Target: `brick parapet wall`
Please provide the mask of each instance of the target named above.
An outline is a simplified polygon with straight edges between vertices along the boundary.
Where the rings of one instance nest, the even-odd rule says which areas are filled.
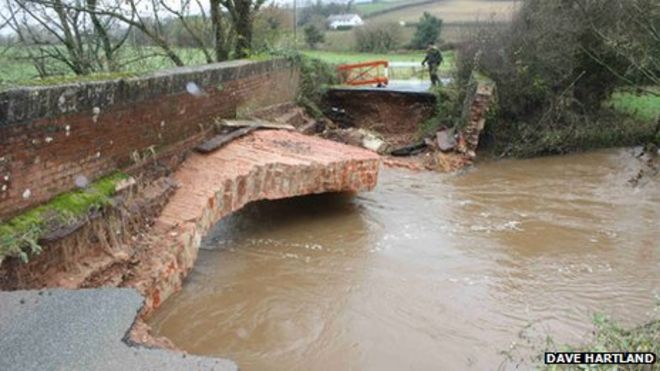
[[[145,77],[46,87],[13,89],[0,94],[0,221],[47,201],[57,194],[75,189],[75,178],[84,177],[91,181],[117,170],[133,165],[136,159],[160,153],[168,153],[180,156],[210,133],[217,118],[230,118],[253,109],[294,100],[297,90],[298,72],[288,61],[280,59],[260,62],[236,61],[162,71]]]
[[[489,78],[475,71],[472,75],[467,88],[467,93],[464,101],[460,128],[465,140],[465,141],[458,151],[466,153],[471,157],[475,157],[478,146],[481,133],[484,129],[489,113],[496,108],[497,103],[496,86],[494,82]]]

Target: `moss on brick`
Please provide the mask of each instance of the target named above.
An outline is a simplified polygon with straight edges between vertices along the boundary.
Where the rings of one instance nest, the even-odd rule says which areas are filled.
[[[28,259],[28,253],[39,254],[41,247],[38,242],[41,237],[55,226],[60,226],[68,224],[85,217],[91,210],[98,210],[110,204],[111,197],[115,192],[117,183],[129,177],[123,173],[117,172],[92,183],[87,189],[65,193],[57,196],[47,203],[19,215],[0,225],[0,262],[6,257],[18,257],[26,263]]]

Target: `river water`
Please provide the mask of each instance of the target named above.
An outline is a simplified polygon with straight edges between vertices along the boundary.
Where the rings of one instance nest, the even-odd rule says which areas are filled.
[[[181,293],[168,300],[150,322],[156,333],[172,340],[178,347],[194,354],[220,356],[234,359],[243,370],[412,370],[526,368],[542,350],[548,335],[558,344],[584,342],[592,330],[593,313],[606,313],[630,327],[657,316],[656,307],[660,293],[660,182],[652,178],[634,188],[626,182],[640,167],[631,149],[616,149],[568,156],[483,162],[462,174],[415,173],[383,168],[376,191],[354,195],[327,195],[253,204],[219,224],[209,236],[194,268]]]

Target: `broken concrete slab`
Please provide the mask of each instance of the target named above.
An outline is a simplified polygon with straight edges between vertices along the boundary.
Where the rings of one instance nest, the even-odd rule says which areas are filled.
[[[125,339],[143,304],[144,300],[134,289],[106,289],[76,290],[53,289],[40,291],[24,291],[0,292],[0,370],[10,371],[51,370],[238,370],[237,364],[229,360],[194,356],[167,350],[128,345]]]

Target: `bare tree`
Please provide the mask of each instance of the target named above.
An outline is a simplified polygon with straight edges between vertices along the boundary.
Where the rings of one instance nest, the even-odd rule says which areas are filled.
[[[171,6],[168,4],[166,0],[160,0],[160,5],[168,12],[174,15],[184,29],[192,39],[196,47],[200,49],[204,55],[207,63],[212,63],[214,59],[208,48],[204,35],[200,34],[205,30],[198,30],[190,22],[191,18],[190,16],[191,0],[180,0],[177,7]],[[206,23],[207,19],[206,14],[201,4],[197,3],[200,7],[202,21]]]
[[[78,2],[72,2],[67,4],[67,9],[74,12],[83,12],[89,14],[93,14],[98,17],[106,17],[121,22],[128,27],[140,32],[150,39],[153,43],[163,51],[163,55],[169,59],[177,66],[183,66],[184,62],[175,51],[168,40],[163,25],[162,14],[168,12],[163,8],[160,0],[125,0],[120,2],[116,0],[95,0],[93,7],[87,6],[83,6]],[[60,0],[38,0],[43,2],[47,1],[52,3]]]
[[[214,48],[216,61],[221,61],[229,59],[229,43],[226,36],[227,32],[224,19],[223,18],[222,0],[209,0],[210,12],[213,31]]]
[[[109,18],[91,17],[82,7],[93,9],[96,5],[96,0],[6,0],[7,13],[2,16],[3,21],[14,31],[18,40],[25,48],[22,50],[32,62],[41,76],[48,76],[55,67],[47,65],[49,60],[59,62],[79,76],[102,70],[116,71],[117,60],[116,56],[118,49],[126,42],[127,30],[122,36],[113,39],[108,32],[115,21]]]
[[[588,21],[587,26],[599,41],[598,46],[617,56],[618,64],[614,64],[603,58],[597,49],[588,45],[583,48],[584,53],[610,71],[613,76],[621,80],[624,84],[633,86],[637,84],[640,80],[650,85],[660,86],[660,3],[656,0],[615,0],[606,2],[594,0],[573,0],[584,17]],[[659,95],[652,88],[648,93]]]
[[[252,42],[253,20],[256,13],[265,2],[265,0],[219,0],[227,10],[231,19],[236,34],[235,55],[238,58],[243,58],[249,55]]]

